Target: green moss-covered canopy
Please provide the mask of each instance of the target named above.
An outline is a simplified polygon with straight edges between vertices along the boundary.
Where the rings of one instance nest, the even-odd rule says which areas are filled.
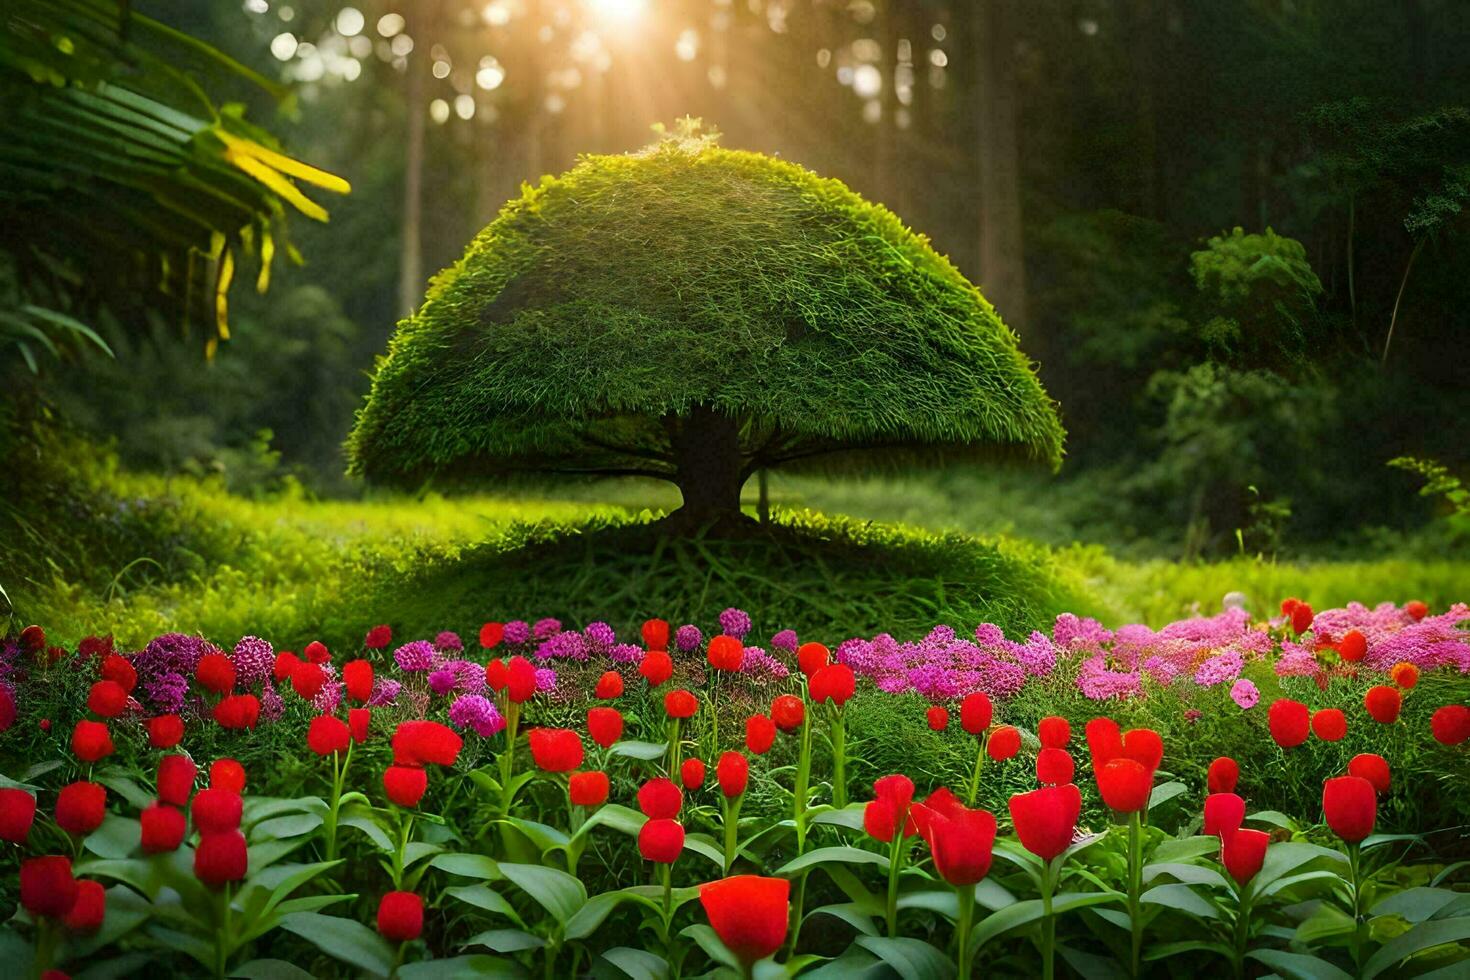
[[[676,480],[689,498],[688,469],[723,470],[722,458],[738,452],[731,474],[741,482],[756,469],[838,457],[847,464],[886,453],[921,458],[961,453],[1014,454],[1059,464],[1064,436],[1057,415],[1012,334],[976,288],[887,209],[866,202],[841,183],[761,154],[721,149],[709,137],[668,137],[636,155],[585,157],[568,173],[524,190],[473,242],[462,259],[434,279],[422,309],[399,324],[348,442],[352,470],[369,478],[402,480],[529,471],[640,473]]]

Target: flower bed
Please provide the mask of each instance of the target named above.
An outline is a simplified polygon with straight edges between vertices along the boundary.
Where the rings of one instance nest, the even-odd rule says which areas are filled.
[[[603,622],[570,631],[554,620],[485,623],[470,650],[456,632],[399,642],[386,624],[367,631],[362,650],[337,655],[316,641],[289,653],[256,636],[223,649],[200,637],[168,633],[130,654],[95,636],[65,651],[32,626],[0,646],[0,839],[9,842],[7,888],[20,910],[0,937],[13,961],[31,972],[152,969],[221,976],[670,975],[761,970],[826,977],[885,964],[907,977],[1004,973],[1138,976],[1228,966],[1236,975],[1391,976],[1470,968],[1470,883],[1461,823],[1470,723],[1470,609],[1387,605],[1314,611],[1293,599],[1262,621],[1237,608],[1152,630],[1060,616],[1051,633],[1012,638],[986,624],[964,637],[944,625],[911,642],[883,634],[825,646],[783,629],[757,648],[749,614],[727,609],[714,633],[649,620],[629,643]]]

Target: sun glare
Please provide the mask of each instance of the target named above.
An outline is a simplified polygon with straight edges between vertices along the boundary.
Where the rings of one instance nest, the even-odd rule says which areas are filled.
[[[585,0],[588,9],[597,17],[610,23],[628,25],[640,19],[648,7],[648,0]]]

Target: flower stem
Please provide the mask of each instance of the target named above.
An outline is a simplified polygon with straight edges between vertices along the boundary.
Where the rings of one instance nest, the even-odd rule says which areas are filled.
[[[1142,885],[1142,864],[1141,860],[1142,840],[1141,818],[1138,812],[1129,814],[1128,825],[1128,898],[1131,941],[1130,976],[1136,978],[1140,976],[1140,958],[1142,938],[1142,925],[1140,921],[1140,897]]]
[[[811,735],[810,712],[804,712],[801,726],[799,756],[793,796],[793,816],[797,838],[797,851],[798,855],[804,852],[806,830],[805,821],[811,760]]]
[[[830,725],[830,735],[833,754],[833,804],[838,810],[847,806],[847,786],[845,772],[845,723],[841,708],[833,710]]]
[[[959,916],[956,929],[956,953],[957,975],[960,980],[968,980],[972,973],[970,950],[970,936],[973,924],[975,900],[975,889],[973,884],[957,887],[957,895],[959,902]]]
[[[1363,918],[1361,912],[1361,859],[1359,843],[1350,843],[1347,848],[1350,867],[1353,927],[1350,943],[1351,957],[1355,968],[1354,975],[1361,975],[1362,964],[1361,960],[1362,930]]]
[[[796,881],[797,887],[795,897],[792,903],[790,933],[787,948],[789,957],[794,954],[799,938],[800,929],[803,919],[804,899],[809,868],[803,868],[798,874]]]
[[[733,799],[722,796],[724,842],[723,861],[723,873],[728,876],[733,866],[738,844],[738,834],[739,812],[743,799],[743,795]]]
[[[967,805],[973,807],[977,798],[986,752],[987,735],[981,734],[975,765],[969,789]]]
[[[890,937],[897,937],[898,911],[897,907],[899,878],[905,856],[903,826],[896,828],[890,847],[890,863],[886,911],[887,930]]]
[[[1234,972],[1237,980],[1245,980],[1245,955],[1247,951],[1252,897],[1250,884],[1248,883],[1240,889],[1234,936]]]
[[[506,745],[500,756],[501,786],[501,817],[509,816],[512,799],[509,785],[513,774],[513,760],[520,714],[520,705],[510,701],[505,714],[506,720]]]
[[[1055,927],[1052,903],[1054,884],[1054,872],[1059,872],[1061,857],[1045,865],[1042,875],[1041,897],[1043,910],[1042,924],[1041,951],[1043,966],[1042,974],[1043,980],[1054,980]]]

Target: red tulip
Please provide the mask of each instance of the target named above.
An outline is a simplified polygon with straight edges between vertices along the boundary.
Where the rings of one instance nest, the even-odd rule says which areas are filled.
[[[1092,761],[1094,771],[1101,769],[1106,763],[1123,754],[1121,729],[1115,721],[1107,717],[1097,717],[1088,722],[1085,728],[1085,735]]]
[[[1021,747],[1021,736],[1019,730],[1011,726],[1001,726],[991,733],[986,746],[987,754],[993,761],[1005,761],[1015,756]]]
[[[806,642],[799,647],[797,653],[797,660],[800,671],[809,678],[830,662],[830,650],[824,645],[817,642]]]
[[[746,791],[749,775],[749,765],[744,755],[738,752],[726,751],[721,756],[716,767],[716,776],[723,795],[727,797],[739,797]]]
[[[369,649],[383,649],[392,643],[392,631],[388,625],[378,625],[369,630],[365,638],[364,646]]]
[[[789,915],[789,879],[742,875],[707,883],[699,886],[699,898],[711,926],[724,944],[741,962],[748,965],[772,955],[780,949],[786,939]]]
[[[994,711],[989,697],[983,692],[976,691],[967,695],[961,702],[961,725],[966,732],[973,735],[979,735],[990,726]]]
[[[1203,816],[1203,834],[1208,835],[1224,835],[1237,830],[1242,826],[1245,817],[1246,805],[1244,799],[1232,792],[1219,792],[1208,795],[1205,801]]]
[[[33,624],[24,628],[19,635],[20,646],[24,651],[35,653],[46,647],[46,635],[42,627]]]
[[[308,662],[316,664],[324,664],[330,662],[331,656],[327,647],[319,641],[314,640],[307,644],[303,652]]]
[[[307,747],[317,755],[324,756],[345,751],[350,743],[351,735],[348,725],[340,719],[329,715],[317,715],[310,723],[307,736]]]
[[[1161,737],[1156,731],[1146,728],[1128,730],[1122,735],[1121,746],[1121,754],[1138,762],[1151,771],[1156,770],[1162,762],[1164,748]]]
[[[928,813],[921,826],[932,853],[935,869],[949,884],[961,887],[975,885],[987,875],[991,865],[997,826],[994,815],[985,810],[966,808],[952,796],[945,796],[941,805],[934,807],[922,803]]]
[[[649,619],[642,624],[641,633],[645,647],[651,651],[666,651],[667,647],[670,627],[667,621],[660,619]]]
[[[391,942],[406,942],[416,940],[422,932],[424,911],[421,897],[413,892],[394,891],[385,894],[380,901],[376,920],[378,932]]]
[[[230,691],[234,688],[236,677],[234,666],[228,657],[219,653],[213,653],[202,656],[195,670],[195,680],[202,687],[209,691],[222,694]]]
[[[479,632],[479,643],[483,649],[492,649],[496,647],[504,640],[504,625],[499,622],[488,622],[483,624]]]
[[[1270,840],[1269,833],[1252,829],[1238,829],[1222,836],[1221,862],[1232,877],[1241,887],[1246,884],[1261,870]]]
[[[1239,781],[1239,767],[1235,760],[1229,757],[1217,757],[1209,766],[1207,777],[1207,787],[1209,793],[1233,793]]]
[[[684,827],[674,819],[664,818],[654,818],[645,822],[640,830],[638,841],[639,851],[644,859],[657,863],[671,864],[676,860],[683,848],[685,837]]]
[[[1398,689],[1383,685],[1371,687],[1365,694],[1364,705],[1369,715],[1379,723],[1388,724],[1397,720],[1402,704],[1402,695]]]
[[[37,806],[36,798],[29,791],[14,787],[0,788],[0,840],[16,844],[24,844],[32,827]]]
[[[652,819],[670,819],[677,816],[682,806],[683,794],[675,783],[667,778],[659,777],[647,781],[637,792],[638,805],[645,815]]]
[[[599,770],[573,773],[569,779],[569,795],[571,803],[578,806],[598,806],[605,802],[608,797],[610,789],[610,782],[606,773]]]
[[[1038,782],[1047,785],[1057,785],[1071,782],[1076,768],[1070,755],[1062,748],[1042,748],[1038,753],[1036,767]]]
[[[1066,718],[1058,716],[1049,716],[1040,720],[1038,724],[1038,737],[1043,747],[1058,748],[1064,748],[1070,740],[1071,735],[1070,726]]]
[[[810,678],[809,687],[812,700],[817,703],[830,702],[839,707],[843,706],[855,694],[855,676],[853,670],[844,663],[826,665],[815,672]]]
[[[102,718],[112,718],[122,713],[126,706],[128,698],[128,692],[117,682],[109,680],[100,680],[91,686],[87,701],[88,709]]]
[[[496,658],[488,662],[485,669],[487,686],[494,692],[498,693],[506,689],[509,678],[509,669],[504,660]],[[534,694],[534,668],[532,678],[532,685]]]
[[[86,720],[76,722],[71,743],[72,750],[79,760],[89,763],[94,763],[114,753],[114,746],[106,723]]]
[[[1388,792],[1391,787],[1391,769],[1387,760],[1380,755],[1369,753],[1363,753],[1355,756],[1349,761],[1348,774],[1366,779],[1379,794]]]
[[[1411,600],[1405,604],[1404,610],[1413,620],[1418,621],[1422,620],[1428,614],[1429,610],[1427,604],[1419,600]]]
[[[274,681],[278,684],[289,680],[295,670],[303,662],[292,651],[281,651],[276,656],[272,673]]]
[[[1320,740],[1331,742],[1338,741],[1345,737],[1347,730],[1347,721],[1343,712],[1338,709],[1329,708],[1318,710],[1312,715],[1311,722],[1312,731]]]
[[[320,665],[308,662],[301,662],[294,669],[290,675],[291,687],[297,695],[306,700],[312,700],[319,694],[326,681],[326,675]]]
[[[172,754],[161,757],[157,772],[157,794],[160,801],[169,805],[182,807],[186,805],[193,790],[198,771],[195,763],[188,756],[180,754]]]
[[[1401,690],[1410,690],[1416,686],[1419,678],[1419,671],[1417,666],[1408,662],[1401,662],[1394,665],[1390,672],[1391,679]]]
[[[1367,643],[1365,635],[1357,629],[1351,629],[1344,634],[1338,645],[1338,653],[1345,662],[1360,662],[1364,657],[1367,650]]]
[[[369,735],[372,710],[367,708],[351,708],[348,714],[348,726],[353,741],[358,744],[364,743]]]
[[[617,709],[609,707],[594,707],[588,710],[587,725],[589,734],[593,741],[603,748],[608,748],[620,738],[623,728],[623,717]]]
[[[1367,779],[1353,775],[1329,778],[1324,782],[1323,797],[1323,810],[1327,824],[1338,837],[1349,843],[1358,843],[1372,833],[1376,818],[1377,797],[1374,786]]]
[[[20,904],[34,917],[61,918],[69,912],[75,903],[78,891],[78,884],[72,874],[71,859],[63,856],[43,856],[26,859],[22,862],[19,875]]]
[[[391,802],[401,807],[408,808],[416,807],[427,789],[427,774],[424,769],[416,766],[392,765],[384,772],[383,781],[386,794]]]
[[[734,672],[740,669],[744,654],[743,645],[739,639],[726,635],[719,635],[710,640],[707,651],[707,660],[712,669],[717,671]]]
[[[342,677],[347,696],[358,703],[364,703],[370,699],[374,685],[375,675],[373,666],[368,660],[356,659],[343,664]]]
[[[137,679],[136,669],[126,657],[114,653],[104,657],[100,668],[99,675],[101,679],[113,681],[123,688],[125,693],[130,694],[136,685]]]
[[[687,690],[679,689],[666,693],[664,700],[665,711],[668,717],[675,719],[686,719],[691,717],[698,711],[698,700]]]
[[[926,717],[928,727],[935,731],[945,731],[949,722],[949,712],[947,708],[937,705],[927,708]]]
[[[538,728],[530,731],[528,738],[534,762],[543,771],[556,773],[569,772],[576,769],[582,764],[585,753],[580,736],[574,730],[562,728]]]
[[[210,787],[228,790],[242,795],[246,784],[246,774],[242,765],[236,760],[229,758],[222,758],[214,761],[210,769]]]
[[[1048,861],[1065,851],[1071,843],[1081,808],[1081,795],[1076,785],[1070,783],[1058,786],[1050,786],[1022,794],[1013,795],[1009,802],[1010,814],[1021,844],[1034,854]]]
[[[1268,722],[1271,736],[1281,748],[1288,749],[1301,745],[1306,741],[1310,729],[1309,710],[1305,704],[1291,699],[1279,698],[1271,704],[1268,713]]]
[[[248,856],[245,838],[237,829],[213,833],[204,833],[195,851],[194,860],[194,875],[208,886],[215,887],[244,878],[248,864]]]
[[[1292,628],[1297,635],[1306,632],[1312,625],[1314,618],[1312,607],[1308,603],[1300,602],[1292,610],[1290,614]]]
[[[523,656],[513,656],[508,663],[506,689],[510,702],[519,704],[529,701],[536,693],[535,666]]]
[[[785,694],[777,697],[773,700],[771,708],[771,719],[777,727],[786,732],[791,732],[801,727],[804,719],[804,704],[799,697],[789,694]]]
[[[185,728],[182,720],[177,714],[168,714],[154,717],[147,720],[146,725],[148,733],[149,744],[154,748],[161,749],[167,749],[176,746],[182,739]]]
[[[621,696],[624,690],[624,681],[622,675],[616,671],[609,670],[603,673],[596,684],[595,697],[605,700],[615,699]]]
[[[91,933],[97,931],[102,926],[105,916],[106,898],[105,891],[101,883],[93,880],[82,880],[77,882],[77,894],[72,907],[64,918],[65,928],[74,933]]]
[[[762,714],[749,717],[746,723],[746,747],[753,755],[763,755],[772,747],[776,733],[776,727],[771,718]]]
[[[689,791],[698,790],[703,784],[706,774],[706,765],[701,759],[691,757],[683,761],[680,768],[680,780],[684,788]]]
[[[1456,746],[1470,739],[1470,707],[1458,704],[1448,704],[1437,709],[1431,717],[1431,732],[1434,739],[1443,745]]]
[[[253,694],[229,695],[221,699],[215,707],[213,715],[217,723],[223,728],[232,730],[253,729],[259,719],[260,705],[258,698]]]
[[[1096,778],[1102,799],[1108,807],[1119,813],[1129,814],[1142,811],[1147,808],[1152,791],[1154,773],[1132,758],[1120,757],[1109,762],[1100,770],[1096,771]]]
[[[239,794],[225,789],[211,787],[196,794],[190,806],[190,813],[193,823],[203,834],[222,833],[238,829],[242,815],[243,800]]]
[[[178,808],[161,803],[156,803],[140,811],[141,847],[147,853],[160,853],[174,851],[181,845],[186,832],[186,824],[183,812]]]
[[[76,781],[59,790],[54,819],[63,831],[79,836],[85,836],[98,828],[105,818],[106,792],[103,786],[92,782]]]
[[[392,738],[392,746],[395,764],[420,766],[430,764],[444,766],[454,765],[463,746],[463,738],[448,727],[440,723],[426,720],[403,721],[398,725]]]
[[[657,687],[669,680],[673,672],[673,663],[671,657],[665,652],[657,650],[651,650],[645,654],[639,666],[639,672],[646,680],[650,687]]]

